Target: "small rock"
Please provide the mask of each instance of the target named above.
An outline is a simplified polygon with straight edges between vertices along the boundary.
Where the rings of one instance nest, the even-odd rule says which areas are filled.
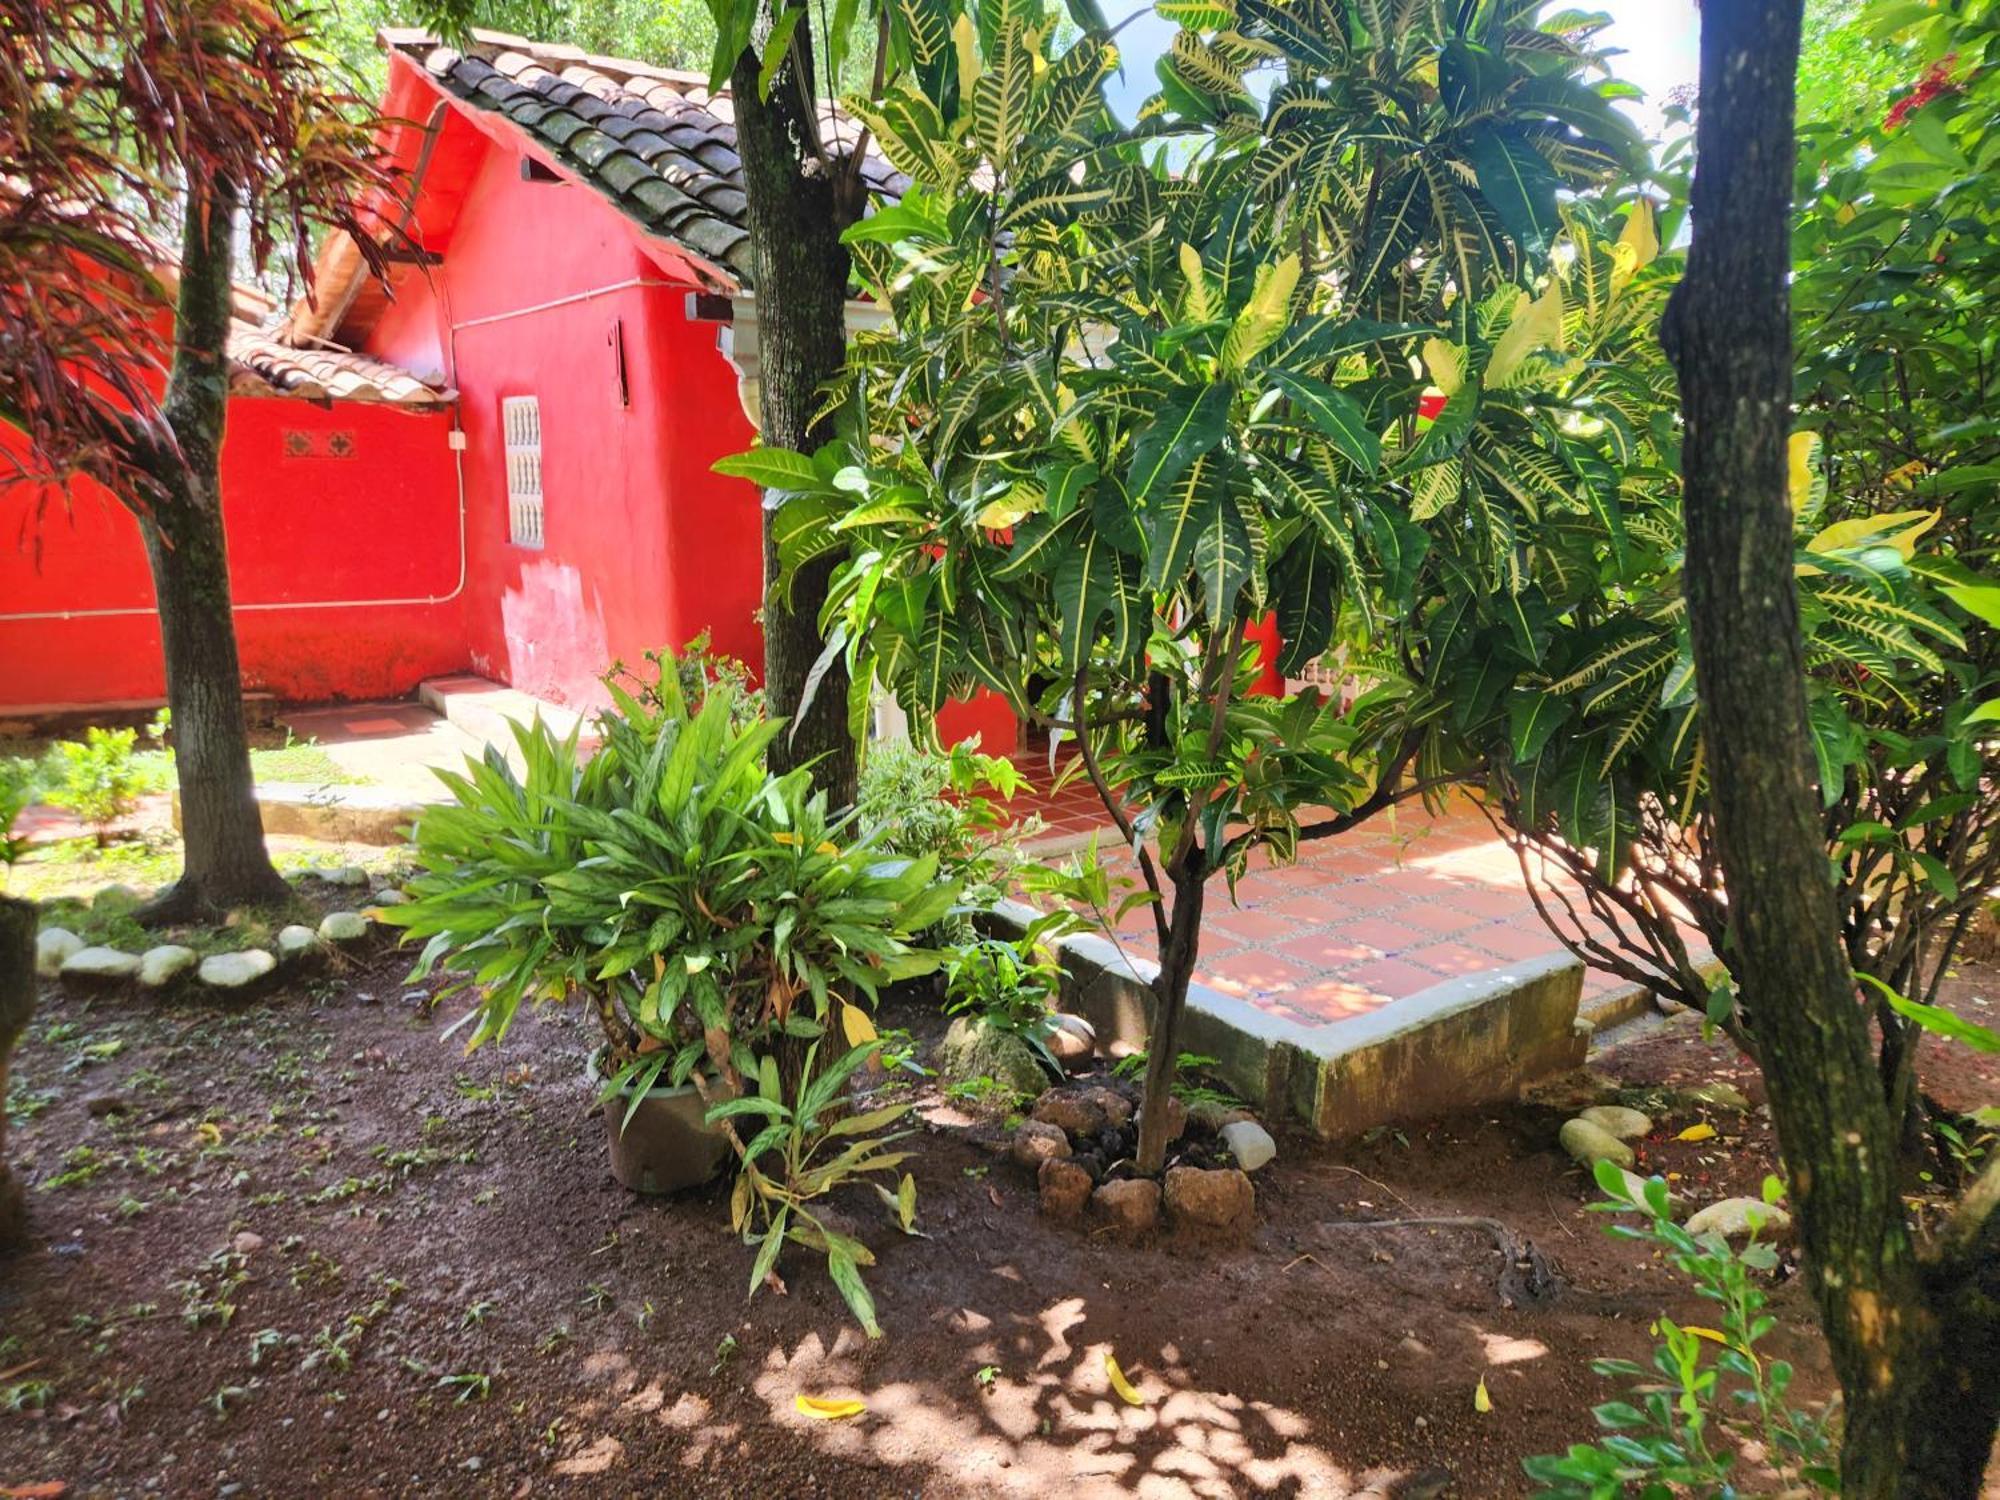
[[[272,973],[278,964],[271,952],[259,949],[249,949],[236,952],[214,955],[202,960],[197,971],[201,983],[218,989],[238,989],[246,987]]]
[[[1590,1167],[1600,1160],[1608,1160],[1623,1168],[1631,1168],[1637,1158],[1631,1148],[1596,1124],[1579,1117],[1568,1121],[1560,1128],[1559,1141],[1562,1148],[1571,1158]]]
[[[349,911],[334,911],[325,915],[318,927],[318,936],[327,943],[346,944],[361,941],[367,937],[369,924],[367,918],[358,913]]]
[[[125,1096],[115,1093],[103,1093],[88,1097],[84,1102],[86,1111],[91,1117],[100,1118],[128,1111],[131,1103]]]
[[[1433,1351],[1425,1344],[1412,1335],[1400,1340],[1397,1348],[1402,1352],[1412,1356],[1427,1358],[1432,1356]]]
[[[1099,1086],[1082,1091],[1081,1098],[1098,1108],[1103,1114],[1107,1128],[1120,1131],[1133,1120],[1134,1108],[1130,1100],[1116,1090],[1108,1087]]]
[[[1522,1101],[1569,1114],[1592,1105],[1608,1102],[1616,1097],[1619,1087],[1616,1080],[1586,1068],[1534,1085],[1523,1091]]]
[[[91,906],[93,911],[115,912],[129,910],[139,905],[143,899],[139,892],[125,885],[115,883],[100,888],[92,897]]]
[[[82,948],[74,952],[61,964],[60,973],[63,980],[90,983],[117,983],[137,976],[141,961],[138,956],[114,948],[98,946]]]
[[[1244,1172],[1253,1173],[1274,1159],[1278,1151],[1274,1139],[1261,1125],[1252,1120],[1239,1120],[1226,1125],[1219,1131],[1219,1139]]]
[[[47,978],[57,977],[66,961],[86,947],[81,938],[67,929],[59,927],[46,927],[37,934],[36,971],[39,976]]]
[[[1062,1221],[1073,1221],[1081,1217],[1093,1193],[1094,1184],[1090,1171],[1073,1160],[1052,1157],[1042,1161],[1038,1173],[1040,1211],[1045,1216]]]
[[[1597,1126],[1620,1141],[1629,1141],[1641,1138],[1653,1131],[1653,1121],[1641,1111],[1618,1105],[1594,1105],[1580,1111],[1576,1117]]]
[[[1750,1197],[1731,1197],[1708,1205],[1690,1216],[1685,1226],[1689,1233],[1696,1235],[1715,1233],[1726,1239],[1746,1237],[1753,1233],[1781,1234],[1790,1227],[1790,1215],[1782,1208]]]
[[[1254,1114],[1247,1108],[1228,1104],[1218,1100],[1203,1098],[1188,1107],[1188,1121],[1218,1135],[1226,1126],[1242,1121],[1254,1121]]]
[[[1239,1169],[1169,1168],[1165,1181],[1166,1210],[1175,1221],[1204,1229],[1246,1233],[1254,1222],[1254,1190],[1247,1174]]]
[[[402,890],[391,887],[376,893],[373,899],[375,905],[379,907],[399,906],[408,903],[411,898]]]
[[[1739,1113],[1747,1113],[1751,1108],[1751,1102],[1741,1091],[1729,1083],[1721,1081],[1710,1081],[1682,1090],[1682,1096],[1691,1101]]]
[[[1086,1066],[1094,1056],[1096,1048],[1096,1035],[1093,1027],[1081,1017],[1057,1012],[1050,1019],[1051,1030],[1047,1038],[1047,1045],[1054,1056],[1070,1071],[1077,1071]]]
[[[290,924],[280,930],[276,938],[277,955],[280,961],[286,963],[295,962],[316,950],[317,936],[313,929],[301,924]]]
[[[1041,1163],[1050,1159],[1067,1157],[1072,1153],[1067,1135],[1058,1127],[1041,1121],[1030,1120],[1023,1123],[1016,1133],[1010,1149],[1013,1160],[1021,1165],[1038,1169]]]
[[[1033,1120],[1056,1126],[1069,1136],[1081,1139],[1095,1136],[1106,1127],[1107,1121],[1103,1109],[1079,1093],[1061,1088],[1046,1090],[1037,1099],[1030,1113]]]
[[[248,1256],[263,1248],[266,1242],[260,1235],[248,1230],[236,1233],[231,1242],[231,1249],[239,1255]]]
[[[348,865],[327,869],[319,869],[308,872],[314,877],[326,883],[346,887],[366,887],[369,883],[369,877],[365,870],[357,866]]]
[[[939,1045],[936,1058],[939,1073],[945,1083],[964,1082],[988,1076],[1016,1094],[1038,1095],[1048,1084],[1047,1072],[1028,1043],[1012,1032],[962,1016],[952,1021]]]
[[[170,944],[158,946],[148,950],[141,956],[138,977],[139,986],[148,989],[159,989],[168,986],[197,964],[197,954],[188,947]]]
[[[1105,1183],[1095,1189],[1090,1200],[1093,1211],[1123,1235],[1136,1236],[1149,1232],[1157,1226],[1160,1209],[1161,1189],[1159,1183],[1149,1179],[1121,1179]]]

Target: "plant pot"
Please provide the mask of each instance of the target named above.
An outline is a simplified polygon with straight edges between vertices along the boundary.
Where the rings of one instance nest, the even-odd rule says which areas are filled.
[[[731,1153],[726,1135],[705,1123],[706,1106],[692,1085],[659,1086],[649,1089],[626,1121],[631,1095],[624,1091],[603,1103],[613,1177],[626,1188],[642,1194],[668,1194],[707,1183],[717,1176]],[[604,1048],[592,1056],[589,1072],[594,1085],[602,1088]]]

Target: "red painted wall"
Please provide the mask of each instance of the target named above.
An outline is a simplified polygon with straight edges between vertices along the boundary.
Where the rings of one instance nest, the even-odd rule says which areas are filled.
[[[450,416],[353,403],[322,407],[294,399],[237,397],[230,401],[222,460],[225,516],[245,687],[298,701],[402,695],[424,677],[463,668],[455,476],[447,439]],[[150,578],[135,520],[106,491],[80,481],[68,506],[44,487],[0,483],[0,710],[158,700],[164,696],[164,674]],[[96,618],[22,620],[12,616],[58,611],[122,611]],[[0,452],[19,452],[16,435],[0,431]],[[381,604],[373,600],[433,598],[437,603]]]

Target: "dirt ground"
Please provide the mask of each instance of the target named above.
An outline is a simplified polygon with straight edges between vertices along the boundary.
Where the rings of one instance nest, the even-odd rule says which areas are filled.
[[[866,1342],[808,1256],[780,1263],[790,1292],[744,1300],[752,1253],[730,1235],[722,1189],[644,1201],[615,1186],[583,1069],[592,1035],[573,1014],[522,1022],[505,1045],[467,1057],[445,1031],[457,1007],[403,983],[408,957],[386,950],[233,1008],[47,992],[16,1067],[14,1158],[29,1180],[36,1245],[0,1268],[0,1488],[62,1480],[71,1496],[677,1496],[1520,1495],[1520,1458],[1592,1436],[1589,1408],[1615,1394],[1588,1366],[1597,1357],[1645,1358],[1656,1314],[1694,1319],[1703,1305],[1641,1246],[1607,1237],[1583,1175],[1554,1148],[1561,1113],[1533,1104],[1486,1110],[1336,1148],[1292,1137],[1257,1181],[1260,1227],[1250,1248],[1125,1247],[1038,1219],[1030,1177],[999,1154],[1000,1123],[973,1120],[919,1083],[927,1124],[917,1144],[921,1239],[867,1216],[884,1340]],[[1673,1139],[1700,1111],[1659,1115],[1644,1161],[1698,1199],[1756,1190],[1774,1157],[1763,1115],[1707,1114],[1720,1135],[1695,1145]],[[1558,1262],[1568,1287],[1546,1307],[1502,1306],[1490,1240],[1457,1230],[1321,1231],[1327,1221],[1435,1214],[1497,1217]],[[1723,1047],[1675,1025],[1596,1060],[1632,1088],[1727,1077],[1756,1099],[1756,1078]],[[1824,1396],[1828,1377],[1800,1278],[1779,1273],[1771,1350],[1800,1364],[1800,1395]],[[865,1416],[815,1422],[793,1409],[797,1393],[862,1397]],[[1135,1409],[1111,1394],[1103,1357],[1112,1352],[1150,1401]],[[1991,1066],[1954,1072],[1951,1092],[2000,1099]],[[2000,973],[1975,971],[1957,995],[1983,1019]],[[882,1018],[930,1041],[943,1029],[937,1016],[909,1006]],[[1482,1376],[1494,1409],[1473,1408]]]

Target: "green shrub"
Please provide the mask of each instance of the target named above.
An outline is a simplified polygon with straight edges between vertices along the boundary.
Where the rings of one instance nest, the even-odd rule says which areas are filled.
[[[35,801],[36,769],[33,762],[19,757],[0,758],[0,865],[11,867],[26,854],[28,839],[15,833],[15,826],[28,807]]]
[[[1653,1326],[1658,1339],[1651,1370],[1632,1361],[1594,1360],[1595,1372],[1631,1381],[1631,1399],[1605,1402],[1592,1410],[1605,1435],[1593,1444],[1574,1444],[1565,1454],[1529,1458],[1523,1464],[1543,1500],[1609,1500],[1693,1495],[1715,1500],[1744,1493],[1738,1469],[1745,1447],[1753,1445],[1777,1481],[1773,1488],[1792,1495],[1837,1493],[1836,1452],[1826,1416],[1794,1410],[1785,1402],[1794,1371],[1789,1363],[1760,1356],[1754,1347],[1776,1325],[1751,1274],[1775,1267],[1775,1251],[1754,1241],[1735,1251],[1717,1233],[1696,1237],[1671,1219],[1666,1183],[1657,1176],[1636,1188],[1610,1163],[1599,1163],[1595,1177],[1607,1200],[1592,1207],[1602,1212],[1641,1212],[1643,1224],[1610,1226],[1610,1234],[1651,1244],[1695,1284],[1698,1294],[1720,1305],[1716,1328],[1680,1325],[1662,1315]],[[1766,1179],[1764,1197],[1774,1203],[1782,1192],[1776,1177]]]
[[[961,886],[962,906],[947,917],[937,938],[956,944],[973,940],[972,914],[1005,897],[1027,862],[1019,846],[1039,829],[1039,821],[1009,822],[1003,805],[1027,785],[1011,759],[984,755],[961,743],[944,754],[932,753],[909,741],[872,745],[860,774],[856,808],[861,826],[882,850],[910,858],[935,857],[942,875]]]
[[[100,847],[108,842],[111,826],[135,810],[140,793],[146,789],[146,779],[134,758],[136,730],[91,727],[82,742],[66,741],[56,747],[60,760],[60,779],[49,795],[49,801],[72,812],[94,829]]]
[[[958,891],[931,859],[893,860],[857,833],[853,815],[832,817],[804,771],[774,777],[763,768],[763,752],[783,726],[746,713],[734,682],[711,678],[697,706],[663,657],[660,675],[637,696],[613,684],[614,706],[599,718],[602,746],[586,765],[542,723],[514,728],[523,773],[492,748],[462,774],[441,772],[454,800],[425,814],[417,829],[413,900],[382,915],[427,942],[413,978],[444,965],[457,976],[447,992],[474,991],[472,1047],[504,1036],[522,1004],[579,999],[590,1005],[603,1033],[606,1097],[692,1081],[729,1131],[762,1216],[737,1213],[737,1225],[759,1242],[771,1234],[827,1253],[837,1283],[872,1336],[873,1315],[841,1257],[860,1265],[866,1252],[835,1242],[802,1207],[855,1167],[813,1165],[816,1137],[880,1129],[881,1114],[835,1119],[838,1088],[876,1049],[870,1011],[884,985],[933,971],[940,958],[912,941],[954,907]],[[767,1108],[786,1110],[788,1137],[741,1139],[732,1121]],[[842,1055],[817,1077],[813,1068],[826,1042],[842,1045]],[[758,1159],[782,1143],[786,1168],[767,1171]]]

